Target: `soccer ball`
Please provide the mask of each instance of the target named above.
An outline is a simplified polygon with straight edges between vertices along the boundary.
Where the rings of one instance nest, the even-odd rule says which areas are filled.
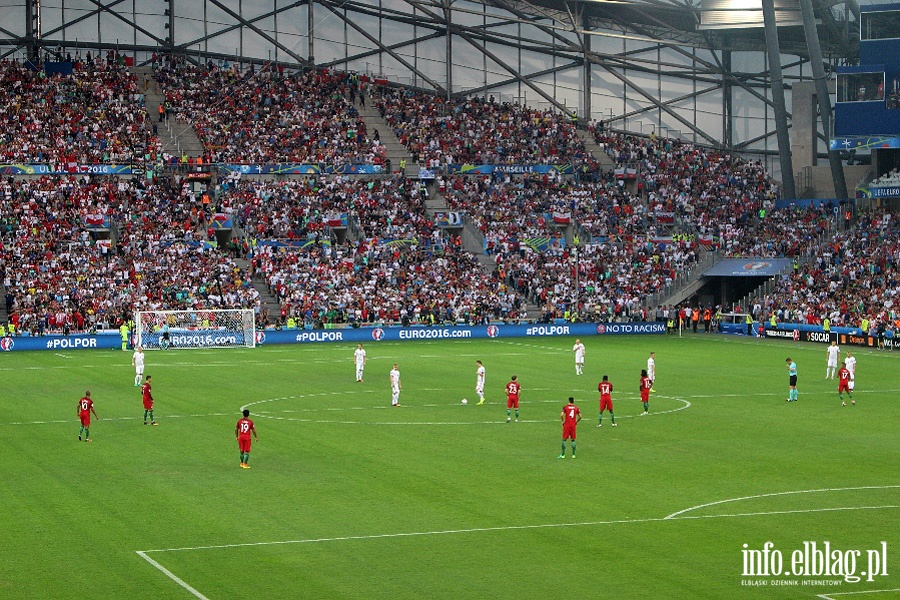
[[[467,405],[468,401],[466,398],[464,398],[461,400],[461,404],[463,405]]]

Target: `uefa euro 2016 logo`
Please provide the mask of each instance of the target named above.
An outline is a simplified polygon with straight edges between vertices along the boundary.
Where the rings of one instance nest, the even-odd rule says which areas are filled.
[[[257,331],[255,335],[255,342],[258,346],[264,343],[266,339],[266,336],[265,332],[261,331]]]
[[[603,334],[606,332],[606,328],[605,324],[598,324],[596,328],[597,333],[599,334]]]
[[[493,338],[498,337],[500,333],[499,327],[495,325],[488,325],[486,332],[489,338]]]
[[[373,340],[378,341],[382,340],[384,337],[384,330],[381,328],[375,328],[374,330],[373,328],[371,335]]]
[[[7,352],[11,351],[14,346],[14,340],[10,337],[5,337],[0,340],[0,350]]]

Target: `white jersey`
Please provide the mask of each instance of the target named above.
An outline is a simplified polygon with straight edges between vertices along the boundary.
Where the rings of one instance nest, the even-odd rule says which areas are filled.
[[[398,369],[392,369],[390,372],[390,381],[392,389],[399,390],[400,386],[400,373]]]
[[[655,361],[652,357],[648,358],[647,365],[647,371],[648,377],[651,381],[655,380]]]
[[[143,352],[139,352],[135,351],[133,355],[133,364],[137,372],[143,372],[145,363],[145,356]]]
[[[359,348],[354,351],[355,362],[357,366],[361,366],[365,364],[366,358],[366,352],[363,348]]]
[[[585,347],[583,343],[578,343],[573,346],[573,350],[575,354],[575,362],[579,363],[584,362],[585,351]]]
[[[855,374],[856,358],[852,356],[848,356],[845,360],[845,365],[847,369],[850,373],[850,378],[855,380]]]
[[[486,371],[484,366],[479,366],[477,370],[476,377],[476,390],[480,392],[484,390],[485,380]]]
[[[832,345],[827,348],[828,359],[827,360],[827,365],[830,367],[837,367],[840,350],[839,346],[835,345]]]

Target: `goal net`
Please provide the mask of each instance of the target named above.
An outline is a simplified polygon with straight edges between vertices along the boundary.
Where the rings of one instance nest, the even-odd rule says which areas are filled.
[[[256,335],[254,310],[250,309],[210,309],[198,310],[137,311],[135,315],[135,326],[134,345],[149,349],[219,348],[238,347],[255,348]]]

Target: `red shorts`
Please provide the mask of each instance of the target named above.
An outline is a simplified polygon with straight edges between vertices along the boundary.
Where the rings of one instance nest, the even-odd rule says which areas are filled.
[[[153,402],[152,400],[144,399],[143,402],[143,406],[145,410],[152,410],[153,408]]]
[[[514,408],[518,409],[519,407],[519,401],[518,397],[508,397],[507,408]]]
[[[564,440],[568,439],[575,440],[576,438],[576,424],[567,424],[563,425],[563,429],[562,438]]]
[[[600,398],[599,408],[600,412],[607,410],[613,413],[613,404],[611,399],[606,399]]]
[[[248,435],[248,437],[239,437],[238,440],[239,448],[240,452],[245,453],[250,452],[251,446],[251,439]]]
[[[849,382],[850,381],[840,381],[839,383],[838,392],[841,393],[845,391],[850,391]]]
[[[87,427],[91,426],[90,425],[90,413],[84,413],[79,415],[82,426]]]
[[[649,390],[641,390],[640,394],[642,403],[643,402],[649,402],[649,398],[650,394],[649,395]]]

